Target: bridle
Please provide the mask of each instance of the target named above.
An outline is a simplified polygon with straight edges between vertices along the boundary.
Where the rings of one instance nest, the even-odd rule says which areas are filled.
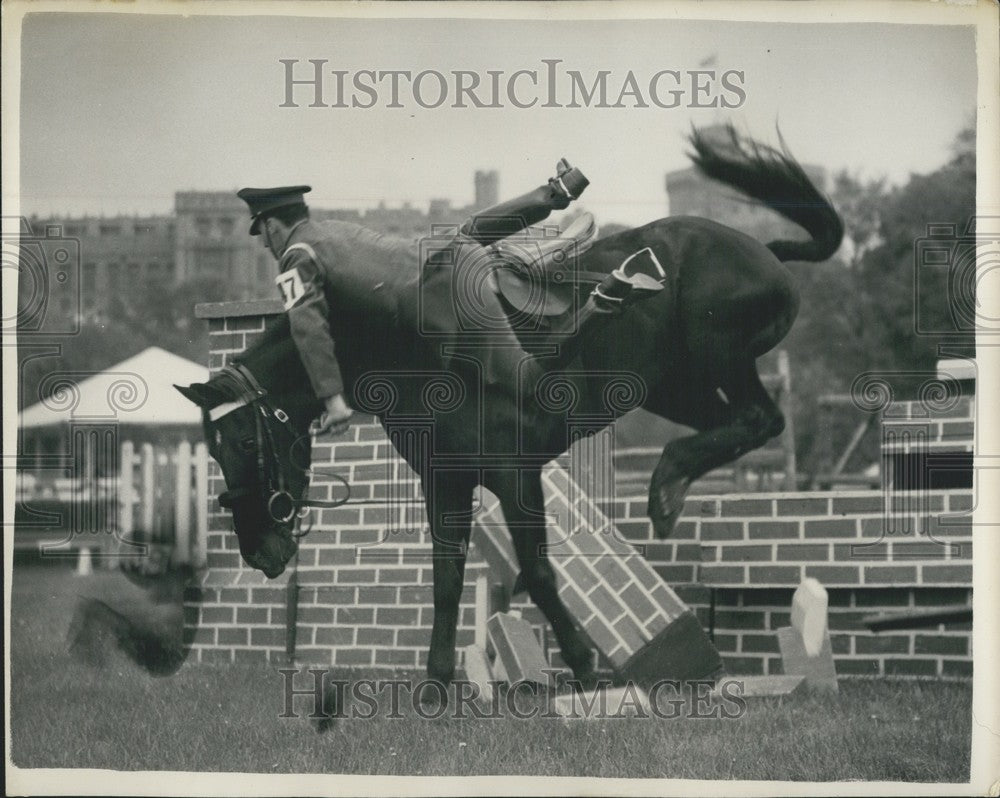
[[[231,510],[235,501],[264,490],[268,513],[273,521],[283,523],[295,522],[297,538],[303,536],[310,530],[300,531],[303,508],[337,508],[347,503],[351,496],[350,483],[337,473],[320,474],[338,480],[347,492],[343,497],[333,500],[311,500],[307,498],[308,480],[301,499],[295,499],[288,489],[287,479],[281,466],[273,428],[274,423],[283,425],[293,437],[289,450],[289,461],[308,477],[317,472],[295,464],[294,449],[302,441],[310,441],[309,433],[301,435],[293,428],[288,414],[279,407],[274,407],[268,398],[268,392],[242,363],[224,366],[217,378],[225,380],[232,385],[236,405],[249,406],[254,412],[257,471],[258,483],[225,491],[217,497],[220,505]],[[204,411],[205,421],[210,430],[213,423],[209,411]],[[210,446],[214,448],[213,436],[209,435]]]

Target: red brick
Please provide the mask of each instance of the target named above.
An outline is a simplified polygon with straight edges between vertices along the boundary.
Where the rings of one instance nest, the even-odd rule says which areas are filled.
[[[800,522],[783,520],[784,521],[751,521],[748,525],[750,539],[792,539],[800,537]]]
[[[745,570],[744,566],[735,566],[701,565],[698,569],[698,580],[708,585],[742,584],[746,583]]]
[[[375,529],[365,528],[363,529],[341,529],[339,532],[339,540],[342,545],[375,545],[383,542],[386,538],[384,529]]]
[[[620,619],[615,623],[615,630],[625,642],[627,648],[633,653],[639,651],[646,644],[646,637],[643,631],[638,625],[630,616],[626,615]]]
[[[972,532],[971,526],[972,522],[972,516],[931,515],[925,519],[923,527],[925,534],[932,538],[951,537],[962,537],[971,536]]]
[[[602,614],[607,620],[612,620],[621,614],[623,607],[621,600],[602,584],[598,584],[587,596],[594,605],[598,612]]]
[[[749,580],[751,584],[777,583],[782,584],[798,584],[801,580],[801,569],[797,566],[749,566]]]
[[[743,523],[735,521],[705,521],[700,524],[699,530],[701,539],[706,541],[723,540],[742,540],[744,536],[744,528]]]
[[[944,560],[948,553],[948,546],[944,544],[927,540],[919,541],[905,541],[895,540],[892,544],[892,557],[894,561],[910,559],[931,560]]]
[[[375,651],[375,665],[382,665],[406,666],[413,667],[416,662],[416,656],[417,652],[415,650],[395,649],[379,649]]]
[[[316,645],[327,645],[340,646],[353,645],[355,630],[349,627],[328,627],[326,628],[316,628],[315,641]]]
[[[837,658],[834,663],[836,671],[838,675],[847,675],[878,676],[881,672],[881,666],[879,660],[873,659]]]
[[[643,620],[647,619],[657,611],[657,607],[637,584],[634,583],[627,586],[621,593],[621,597],[624,602],[635,615],[637,617]]]
[[[876,543],[850,544],[833,544],[833,556],[835,561],[842,562],[884,561],[888,559],[889,547],[885,541]]]
[[[825,585],[836,584],[860,584],[860,571],[859,567],[807,565],[805,569],[805,576],[815,578]]]
[[[234,607],[203,606],[201,610],[201,622],[207,624],[234,623]]]
[[[884,670],[886,676],[937,676],[937,661],[933,659],[918,659],[909,657],[905,659],[885,659]]]
[[[807,520],[804,525],[804,538],[830,537],[855,537],[857,533],[856,522],[852,519],[830,519],[826,520]]]
[[[719,559],[720,546],[716,546],[702,545],[700,548],[700,561],[704,563],[713,563],[718,561]]]
[[[388,584],[412,584],[418,582],[418,573],[417,569],[403,568],[378,568],[378,582]]]
[[[917,582],[916,567],[912,566],[865,566],[864,571],[864,578],[865,584],[892,584],[911,585]]]
[[[736,562],[771,562],[773,559],[772,547],[769,545],[752,545],[750,546],[724,546],[720,547],[723,561]]]
[[[386,585],[378,585],[376,586],[362,586],[358,588],[358,604],[387,604],[394,605],[398,603],[398,587]]]
[[[335,663],[339,665],[350,665],[354,666],[361,665],[372,665],[373,653],[370,649],[344,648],[338,648],[335,653]]]
[[[778,499],[776,503],[778,516],[812,516],[827,515],[828,500],[824,498],[805,498],[793,499],[790,498],[786,499]]]
[[[241,624],[258,624],[267,623],[268,611],[266,607],[237,607],[236,623]]]
[[[693,564],[681,564],[656,566],[656,572],[666,583],[674,585],[684,583],[694,582],[696,578],[697,565]]]
[[[342,507],[328,509],[322,509],[320,513],[319,526],[326,528],[337,528],[343,526],[355,526],[360,524],[360,510],[354,508]]]
[[[376,574],[375,568],[368,568],[342,568],[337,571],[337,582],[347,584],[374,583]]]
[[[973,501],[973,497],[971,493],[950,493],[948,497],[948,510],[953,513],[960,511],[967,511],[972,510],[974,505]]]
[[[962,587],[926,587],[914,591],[914,603],[919,606],[939,607],[949,605],[968,605],[971,601],[971,589]]]
[[[881,634],[876,636],[858,635],[855,639],[855,651],[859,654],[885,654],[889,653],[908,654],[910,649],[910,643],[909,636],[903,635],[891,635]]]
[[[967,656],[969,652],[969,638],[965,635],[937,635],[915,634],[913,654],[937,654]]]
[[[286,633],[284,628],[255,627],[251,629],[251,646],[284,646]]]
[[[419,614],[418,608],[412,607],[379,607],[376,611],[376,615],[377,623],[381,625],[412,626],[418,624]]]
[[[249,630],[245,628],[219,628],[217,638],[219,645],[248,645]]]
[[[793,561],[797,562],[814,561],[818,561],[825,562],[829,560],[829,547],[824,544],[809,544],[805,545],[777,545],[777,562]]]
[[[948,583],[967,584],[972,585],[972,565],[927,565],[922,567],[922,581],[926,583]]]
[[[764,659],[761,657],[731,656],[727,655],[722,657],[723,664],[728,673],[737,673],[743,675],[763,675],[764,669]]]
[[[248,648],[250,649],[235,649],[235,662],[238,664],[266,664],[268,661],[267,652],[261,649]]]
[[[361,628],[357,630],[357,646],[367,645],[384,646],[392,646],[394,642],[394,630],[381,628]]]
[[[355,604],[357,595],[356,588],[353,587],[322,585],[314,587],[315,603],[320,604],[331,604],[335,605],[346,604]]]
[[[223,319],[211,319],[212,322],[224,322],[224,329],[231,332],[264,332],[264,319],[259,316],[249,316],[247,317],[231,317]],[[211,345],[214,345],[214,339],[210,339]]]
[[[210,348],[212,352],[218,352],[222,350],[238,350],[242,351],[246,345],[246,340],[242,332],[220,332],[211,334],[209,344]]]
[[[356,626],[361,625],[370,625],[374,623],[374,608],[346,607],[338,607],[336,617],[336,623],[341,624],[352,625]]]
[[[219,591],[219,600],[224,603],[244,604],[249,601],[249,588],[224,588]]]
[[[679,521],[671,534],[671,538],[678,540],[694,540],[697,536],[697,524],[689,521]]]
[[[721,504],[721,517],[728,518],[751,516],[771,516],[773,513],[773,501],[769,499],[738,499],[736,500],[723,500]]]
[[[286,593],[285,588],[281,587],[256,587],[251,590],[252,597],[251,602],[256,605],[267,604],[284,604]]]
[[[684,501],[683,509],[681,515],[682,518],[710,518],[719,516],[719,500],[710,499],[688,498]]]
[[[831,510],[833,515],[852,515],[874,513],[881,513],[883,506],[883,496],[880,492],[865,496],[857,496],[833,497]]]
[[[942,675],[948,677],[972,678],[973,674],[973,663],[970,661],[952,660],[944,659],[942,662]]]
[[[357,561],[357,550],[353,547],[331,546],[324,546],[318,550],[318,557],[317,564],[321,566],[326,565],[354,565]]]
[[[744,629],[763,630],[765,626],[765,613],[760,610],[727,609],[715,611],[715,628],[730,630],[737,629]]]
[[[741,635],[741,651],[744,653],[779,653],[779,647],[776,635],[761,635],[745,633]]]

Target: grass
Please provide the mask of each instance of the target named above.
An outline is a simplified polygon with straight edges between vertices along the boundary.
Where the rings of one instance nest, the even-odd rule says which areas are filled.
[[[491,775],[495,774],[718,779],[968,781],[971,726],[971,687],[970,683],[843,681],[839,696],[810,695],[751,701],[743,717],[727,720],[688,717],[575,721],[551,719],[422,719],[405,700],[399,718],[343,719],[326,735],[317,734],[308,719],[281,718],[284,680],[273,666],[185,666],[172,678],[154,679],[121,659],[100,672],[70,660],[63,642],[79,583],[63,569],[27,567],[15,570],[12,610],[11,746],[14,763],[22,767],[73,767],[170,770],[435,775]],[[304,673],[295,684],[304,687]]]

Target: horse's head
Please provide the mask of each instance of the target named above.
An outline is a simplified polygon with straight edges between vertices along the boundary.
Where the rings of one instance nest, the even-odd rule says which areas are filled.
[[[204,434],[210,454],[219,464],[228,489],[218,497],[221,505],[231,511],[241,554],[246,563],[273,578],[279,575],[298,548],[293,532],[300,503],[307,486],[311,456],[309,425],[322,408],[310,389],[290,338],[270,335],[244,354],[239,363],[226,367],[207,382],[175,388],[202,409]]]

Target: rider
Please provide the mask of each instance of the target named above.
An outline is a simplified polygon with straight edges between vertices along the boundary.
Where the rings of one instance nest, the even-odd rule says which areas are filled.
[[[455,293],[456,278],[462,269],[478,268],[499,258],[496,242],[548,217],[551,211],[565,209],[590,183],[579,170],[560,159],[555,177],[531,192],[470,217],[453,238],[420,265],[412,242],[383,236],[359,225],[339,221],[313,222],[303,196],[312,189],[305,185],[263,189],[245,188],[237,193],[248,205],[252,216],[251,235],[259,235],[279,263],[278,284],[297,347],[316,394],[326,405],[318,430],[340,432],[346,428],[352,411],[344,397],[344,383],[335,352],[338,308],[365,309],[417,324],[418,311],[435,331],[450,333],[454,342],[461,341],[458,317],[462,301]],[[642,274],[630,275],[618,268],[594,289],[583,308],[563,319],[553,332],[578,331],[565,340],[556,359],[546,358],[549,367],[571,360],[589,330],[636,300],[655,294],[661,288]],[[517,391],[531,390],[543,367],[534,356],[524,351],[510,326],[496,321],[506,319],[500,299],[489,289],[477,298],[491,323],[488,343],[472,346],[487,385],[507,391],[513,373],[530,374]]]

